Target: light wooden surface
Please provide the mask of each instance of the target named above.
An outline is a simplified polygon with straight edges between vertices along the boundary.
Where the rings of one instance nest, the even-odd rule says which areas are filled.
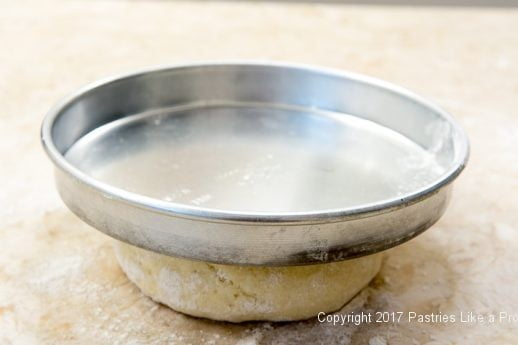
[[[316,64],[364,73],[398,83],[436,101],[453,114],[471,135],[472,153],[468,168],[456,184],[451,206],[443,218],[425,234],[389,252],[381,272],[372,285],[341,312],[394,311],[449,314],[463,311],[483,315],[503,312],[518,315],[518,68],[518,11],[513,9],[348,6],[337,4],[232,2],[120,1],[2,1],[0,18],[0,170],[0,344],[140,344],[144,343],[163,344],[284,344],[288,343],[363,344],[507,344],[518,343],[518,322],[498,321],[492,324],[468,323],[428,323],[408,322],[335,326],[312,321],[283,324],[259,323],[233,325],[185,317],[150,301],[128,282],[115,261],[109,239],[78,221],[60,202],[53,187],[52,168],[39,145],[39,126],[46,111],[59,99],[85,83],[110,75],[151,65],[226,58],[272,59]]]

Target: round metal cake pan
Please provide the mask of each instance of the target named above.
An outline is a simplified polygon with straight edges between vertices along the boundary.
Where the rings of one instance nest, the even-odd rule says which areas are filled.
[[[217,263],[245,265],[298,265],[331,262],[375,253],[409,240],[428,228],[441,217],[448,203],[452,182],[465,167],[469,149],[467,136],[450,115],[431,103],[402,88],[365,76],[334,70],[290,64],[243,62],[207,63],[162,67],[107,79],[85,87],[56,106],[46,117],[42,126],[42,142],[56,169],[56,184],[62,199],[73,212],[90,225],[115,238],[146,249],[168,255]]]

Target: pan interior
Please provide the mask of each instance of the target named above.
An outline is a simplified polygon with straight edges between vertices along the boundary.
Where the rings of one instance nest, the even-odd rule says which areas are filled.
[[[68,150],[65,157],[73,165],[94,178],[122,189],[166,201],[228,211],[257,212],[297,212],[320,211],[358,206],[390,199],[410,193],[431,183],[446,171],[433,154],[399,133],[370,121],[346,114],[323,113],[316,110],[230,104],[167,109],[129,116],[104,125],[85,135]]]

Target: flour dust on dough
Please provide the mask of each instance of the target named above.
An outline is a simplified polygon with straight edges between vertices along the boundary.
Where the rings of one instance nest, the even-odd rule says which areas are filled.
[[[256,320],[285,321],[307,319],[316,315],[320,312],[330,312],[338,310],[368,284],[380,269],[382,256],[378,254],[340,262],[305,266],[277,267],[260,267],[221,265],[170,257],[152,252],[117,241],[114,245],[118,261],[130,280],[136,284],[144,294],[155,300],[185,314],[217,320],[236,322]]]

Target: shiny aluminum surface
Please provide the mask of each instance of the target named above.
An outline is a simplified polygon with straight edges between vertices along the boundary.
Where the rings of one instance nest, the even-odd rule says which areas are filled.
[[[297,65],[242,63],[217,63],[160,68],[103,81],[85,88],[56,107],[45,119],[42,129],[44,147],[56,165],[56,181],[61,196],[70,209],[88,223],[111,236],[144,248],[169,255],[220,263],[254,265],[294,265],[335,261],[370,254],[404,242],[428,228],[442,215],[447,204],[451,181],[463,170],[468,154],[468,143],[465,134],[445,112],[409,92],[381,81],[359,75]]]

